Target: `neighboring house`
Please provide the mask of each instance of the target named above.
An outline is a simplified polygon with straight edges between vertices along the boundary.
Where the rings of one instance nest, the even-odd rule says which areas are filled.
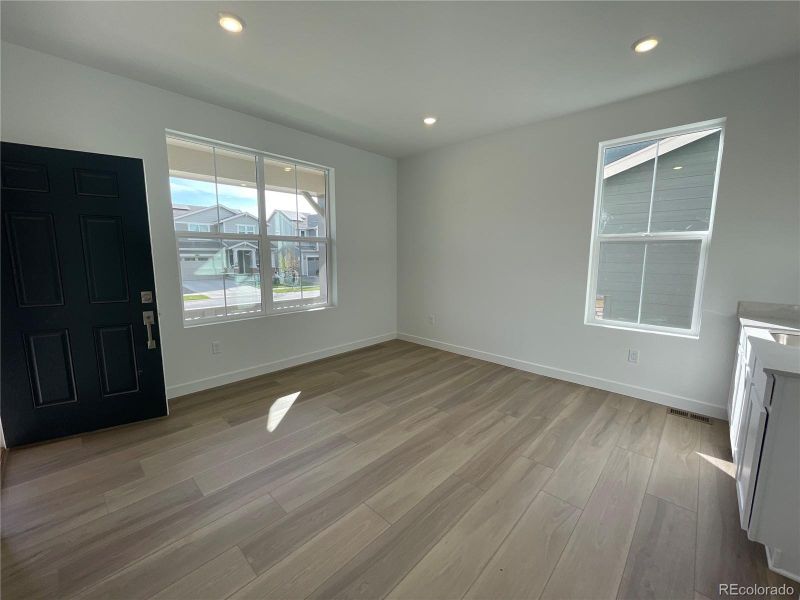
[[[312,279],[319,276],[320,262],[318,245],[312,242],[300,244],[301,256],[297,256],[297,246],[293,243],[285,243],[279,246],[273,242],[272,263],[273,275],[279,277],[283,283],[285,279],[291,278],[294,270],[298,271],[301,276]],[[324,222],[322,217],[315,213],[295,213],[283,210],[275,210],[268,219],[268,230],[271,235],[288,235],[306,237],[315,237],[321,234],[321,226]]]
[[[195,291],[209,286],[203,285],[191,290],[193,281],[219,280],[221,275],[232,276],[252,276],[260,270],[260,259],[257,243],[246,240],[191,239],[181,238],[179,250],[183,282],[190,285],[185,291]],[[208,233],[257,234],[259,225],[256,217],[249,213],[224,206],[173,205],[173,216],[176,230]],[[272,242],[271,262],[272,276],[282,283],[297,283],[299,277],[312,281],[319,277],[320,265],[318,245],[312,242],[297,244],[290,242]],[[276,210],[268,217],[268,231],[273,235],[289,235],[318,236],[323,219],[320,215]]]

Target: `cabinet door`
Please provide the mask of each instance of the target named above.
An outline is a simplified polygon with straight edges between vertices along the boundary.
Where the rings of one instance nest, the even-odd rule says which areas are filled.
[[[731,447],[734,460],[737,464],[741,461],[741,454],[746,432],[748,412],[749,410],[748,397],[750,393],[755,356],[748,340],[745,336],[744,345],[740,347],[740,354],[738,364],[731,409],[730,424]]]
[[[740,512],[740,521],[743,529],[747,529],[749,525],[753,499],[757,478],[763,440],[767,424],[768,416],[756,387],[751,383],[748,396],[748,411],[746,417],[746,423],[742,423],[745,431],[743,445],[740,449],[741,459],[737,464],[736,486]]]
[[[747,379],[747,342],[745,338],[744,346],[739,346],[737,354],[737,358],[729,403],[729,408],[730,440],[732,453],[734,461],[738,462],[739,454],[738,449],[740,438],[740,429],[743,416],[746,394],[749,383]]]

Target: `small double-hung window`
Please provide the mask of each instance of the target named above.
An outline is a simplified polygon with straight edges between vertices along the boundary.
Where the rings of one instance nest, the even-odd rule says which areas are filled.
[[[167,143],[173,218],[176,238],[184,321],[186,325],[310,309],[329,305],[331,280],[331,169],[280,157],[169,133]]]
[[[606,142],[600,144],[585,323],[692,336],[699,336],[703,280],[712,229],[724,132],[724,119]]]

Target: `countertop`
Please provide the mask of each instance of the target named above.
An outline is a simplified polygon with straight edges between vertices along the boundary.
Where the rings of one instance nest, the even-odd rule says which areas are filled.
[[[737,313],[741,324],[745,329],[752,347],[765,371],[800,377],[800,348],[783,345],[775,341],[769,333],[774,330],[796,332],[800,334],[800,306],[755,302],[739,302]]]
[[[765,371],[792,376],[800,376],[800,348],[784,346],[774,341],[770,336],[762,337],[760,335],[748,334],[751,346],[758,357],[760,363]]]
[[[739,301],[737,315],[742,325],[746,327],[760,327],[776,329],[800,331],[800,305],[792,305],[758,302]]]

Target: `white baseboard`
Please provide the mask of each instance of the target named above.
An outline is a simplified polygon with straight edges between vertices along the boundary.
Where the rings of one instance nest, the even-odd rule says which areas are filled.
[[[358,340],[337,346],[330,347],[272,362],[224,373],[217,375],[167,387],[166,392],[169,399],[254,377],[280,370],[376,344],[398,338],[395,333],[387,333],[374,337]]]
[[[404,333],[398,333],[397,338],[403,340],[451,352],[533,373],[592,387],[641,399],[674,408],[681,409],[727,421],[726,408],[697,400],[642,387],[597,377],[488,352]]]

